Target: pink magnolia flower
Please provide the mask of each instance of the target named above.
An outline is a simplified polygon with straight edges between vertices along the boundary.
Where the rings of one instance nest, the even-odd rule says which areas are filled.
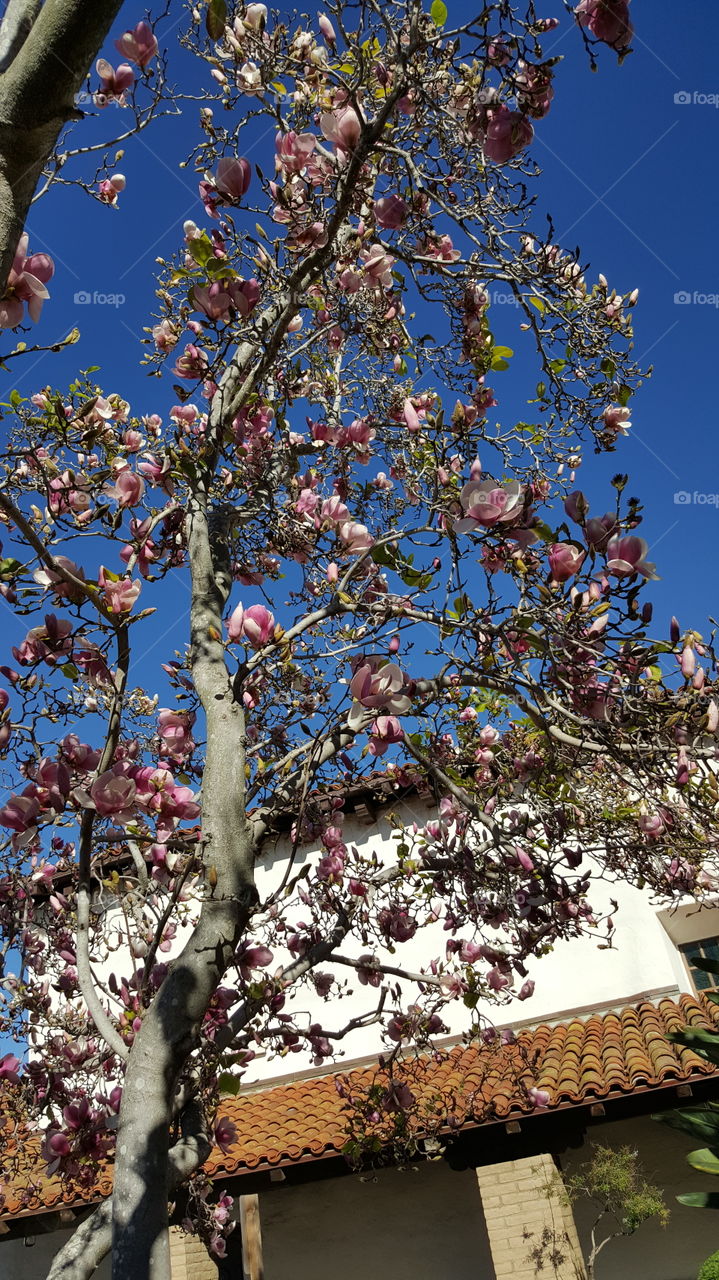
[[[587,552],[571,543],[555,543],[550,547],[548,555],[553,582],[563,583],[580,571]]]
[[[588,29],[595,38],[618,50],[628,47],[633,33],[633,29],[629,14],[629,0],[581,0],[574,12],[579,23]]]
[[[241,975],[246,982],[252,981],[253,971],[259,968],[266,968],[272,963],[273,957],[272,951],[263,945],[249,945],[243,943],[238,953],[236,961]]]
[[[514,479],[501,486],[488,477],[480,480],[470,480],[461,491],[460,501],[465,514],[464,518],[454,523],[455,532],[461,533],[474,531],[482,525],[490,527],[496,524],[514,521],[520,516],[524,501],[524,494],[521,484]]]
[[[46,568],[40,568],[33,573],[33,579],[39,585],[52,591],[58,600],[66,598],[78,603],[83,597],[81,591],[65,581],[59,572]],[[58,566],[72,573],[74,577],[81,581],[85,580],[84,570],[66,556],[60,555],[55,555],[54,560]]]
[[[8,279],[4,295],[0,300],[0,329],[17,327],[23,320],[23,303],[26,303],[30,319],[36,324],[39,320],[44,300],[50,296],[46,286],[54,273],[54,263],[47,254],[39,253],[28,256],[29,237],[25,232],[20,238]]]
[[[321,32],[324,38],[329,45],[334,48],[337,39],[335,31],[329,18],[324,13],[318,13],[318,24]]]
[[[195,713],[190,711],[180,711],[164,708],[158,712],[158,733],[163,743],[163,750],[169,755],[177,759],[183,759],[192,753],[195,745],[192,735],[192,727],[196,718]]]
[[[127,775],[125,764],[115,764],[93,781],[88,792],[80,787],[72,795],[82,806],[95,809],[99,816],[110,818],[121,824],[131,821],[135,814],[135,804],[137,792],[135,781]]]
[[[534,129],[527,117],[520,112],[509,110],[505,105],[493,110],[488,124],[483,145],[485,154],[489,159],[498,164],[505,164],[530,144],[534,136]]]
[[[612,513],[607,513],[600,518],[594,517],[586,521],[585,534],[588,544],[594,551],[601,551],[606,549],[610,540],[618,528],[617,517]]]
[[[142,477],[131,470],[127,464],[120,464],[116,473],[114,484],[107,484],[103,491],[106,497],[118,502],[119,506],[123,508],[137,505],[141,500],[145,491],[145,483]]]
[[[98,194],[101,201],[110,205],[116,205],[118,196],[126,188],[126,179],[124,175],[120,173],[112,174],[108,179],[101,180],[98,185]]]
[[[203,378],[208,365],[208,361],[205,351],[193,344],[188,344],[181,355],[177,358],[173,369],[174,375],[185,380],[196,381]]]
[[[116,69],[103,58],[96,60],[95,69],[101,81],[100,91],[94,95],[95,104],[100,107],[104,107],[114,100],[120,105],[124,105],[124,90],[128,88],[134,83],[135,73],[127,63],[121,63]]]
[[[305,168],[316,146],[317,141],[314,135],[308,132],[297,134],[294,130],[286,133],[277,133],[275,142],[276,166],[288,175],[301,173]]]
[[[616,435],[626,435],[631,426],[630,417],[630,411],[628,408],[619,406],[609,406],[602,412],[602,419],[606,429]]]
[[[350,106],[345,106],[329,112],[321,113],[319,122],[321,131],[326,139],[334,143],[339,148],[348,152],[353,151],[361,136],[362,124],[354,108]]]
[[[374,207],[375,219],[380,227],[390,230],[396,230],[402,227],[409,213],[409,207],[403,199],[394,193],[376,201]]]
[[[217,1122],[214,1129],[214,1141],[216,1146],[219,1147],[223,1154],[227,1154],[231,1147],[237,1140],[237,1129],[233,1122],[227,1117],[221,1117]]]
[[[126,577],[117,577],[101,566],[98,575],[98,584],[103,592],[105,602],[113,613],[130,612],[141,591],[141,583]]]
[[[349,554],[365,554],[374,544],[374,539],[365,525],[357,522],[349,521],[340,525],[338,531],[340,538],[345,544]]]
[[[215,185],[222,194],[237,202],[247,193],[251,180],[251,167],[249,161],[242,157],[223,157],[218,163],[214,179]]]
[[[546,1090],[535,1087],[531,1087],[528,1091],[528,1097],[536,1109],[543,1109],[549,1106],[551,1099],[550,1093]]]
[[[15,832],[16,836],[13,840],[13,848],[22,847],[35,837],[36,831],[35,823],[40,813],[40,805],[33,788],[29,787],[22,795],[11,795],[7,802],[0,810],[0,824]],[[16,837],[23,837],[19,841]]]
[[[347,722],[353,727],[364,719],[362,708],[384,709],[392,716],[405,714],[411,706],[411,698],[403,691],[406,686],[406,677],[397,664],[389,662],[379,666],[377,659],[370,659],[358,667],[350,682],[349,691],[353,699],[353,704]]]
[[[656,578],[655,566],[645,560],[648,550],[648,546],[645,540],[635,535],[615,536],[610,539],[606,551],[608,572],[619,578],[630,577],[637,573],[648,579]]]
[[[45,615],[44,625],[31,628],[20,646],[13,648],[13,654],[19,665],[27,665],[43,660],[49,665],[55,665],[59,659],[64,661],[72,652],[72,624],[69,620],[59,618],[53,614]]]
[[[18,1072],[20,1067],[20,1060],[12,1054],[8,1053],[3,1056],[0,1060],[0,1081],[4,1080],[11,1084],[18,1084],[20,1079]]]
[[[116,48],[128,61],[134,62],[143,69],[158,52],[158,42],[148,21],[142,20],[135,26],[134,30],[127,30],[115,43]]]
[[[169,320],[164,319],[153,327],[152,332],[152,337],[156,347],[160,352],[167,353],[172,350],[177,343],[178,339],[178,335]]]
[[[639,819],[639,826],[642,831],[649,839],[656,840],[661,839],[666,831],[666,824],[661,813],[652,813],[654,814],[641,815]]]
[[[274,616],[264,605],[253,605],[246,609],[240,603],[232,613],[228,622],[228,631],[231,642],[246,642],[256,649],[261,649],[273,639],[276,625]]]
[[[400,721],[394,716],[380,716],[373,723],[368,747],[370,754],[376,757],[383,755],[389,746],[403,741],[403,731]]]

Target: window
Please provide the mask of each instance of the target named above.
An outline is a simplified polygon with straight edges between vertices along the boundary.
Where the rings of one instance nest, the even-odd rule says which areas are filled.
[[[682,944],[679,949],[684,958],[696,991],[719,991],[719,973],[710,973],[694,965],[692,961],[696,956],[716,963],[719,967],[719,937],[712,937]]]

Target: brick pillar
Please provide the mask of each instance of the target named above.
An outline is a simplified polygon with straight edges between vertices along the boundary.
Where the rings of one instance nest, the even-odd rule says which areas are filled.
[[[218,1274],[217,1266],[210,1258],[204,1245],[198,1237],[187,1234],[177,1227],[170,1227],[171,1280],[217,1280]]]
[[[476,1170],[494,1266],[497,1280],[535,1280],[538,1275],[547,1280],[586,1280],[586,1273],[571,1207],[562,1194],[561,1180],[551,1155],[544,1154],[522,1159],[484,1166]],[[542,1249],[542,1268],[530,1256],[530,1251]]]

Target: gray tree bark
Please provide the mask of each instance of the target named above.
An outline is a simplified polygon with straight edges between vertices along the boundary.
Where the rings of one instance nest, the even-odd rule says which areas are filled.
[[[245,726],[242,706],[234,698],[222,642],[222,616],[231,582],[214,560],[204,495],[200,491],[192,501],[187,518],[188,544],[192,580],[191,639],[192,676],[205,712],[207,745],[202,788],[202,843],[205,868],[214,868],[212,892],[204,900],[197,928],[172,967],[156,999],[146,1013],[131,1052],[124,1085],[117,1142],[113,1199],[113,1280],[170,1280],[168,1221],[168,1135],[177,1080],[194,1046],[208,1005],[234,953],[258,896],[254,884],[254,843],[245,815]]]
[[[10,0],[0,27],[0,291],[2,295],[39,178],[65,123],[80,116],[74,100],[122,4],[122,0],[46,0],[41,8],[38,0]]]

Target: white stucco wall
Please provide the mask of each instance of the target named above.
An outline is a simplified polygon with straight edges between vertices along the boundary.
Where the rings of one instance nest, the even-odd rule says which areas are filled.
[[[595,882],[589,898],[598,917],[610,911],[612,898],[618,902],[618,910],[613,913],[616,927],[612,949],[600,949],[604,934],[558,943],[552,953],[529,965],[529,975],[537,982],[534,994],[529,1000],[499,1005],[487,1003],[479,1008],[499,1027],[558,1020],[585,1011],[610,1009],[641,997],[692,991],[691,981],[674,942],[719,934],[719,908],[709,911],[692,905],[682,913],[661,911],[647,893],[622,883]],[[288,997],[286,1010],[295,1013],[302,1025],[315,1021],[339,1028],[350,1018],[373,1010],[374,988],[362,987],[352,970],[325,962],[321,968],[348,982],[353,994],[330,1008],[309,986]],[[344,841],[374,850],[381,862],[395,860],[391,824],[382,812],[377,821],[369,824],[349,815],[344,826]],[[444,957],[447,934],[439,927],[420,930],[415,938],[398,946],[391,963],[417,971],[435,957]],[[279,1058],[260,1052],[245,1076],[247,1083],[266,1081],[313,1068],[310,1055],[304,1051]],[[256,871],[260,897],[265,898],[281,883],[290,846],[285,838],[266,846]],[[354,1031],[338,1048],[340,1061],[348,1062],[372,1056],[382,1047],[377,1025]],[[389,807],[407,823],[424,824],[432,812],[424,803],[415,799],[410,803],[396,802]],[[448,1007],[445,1014],[450,1036],[460,1036],[468,1025],[468,1012],[460,1002]],[[131,964],[114,953],[105,965],[97,966],[99,973],[130,972]],[[299,870],[303,862],[321,856],[316,846],[298,850],[294,870]],[[341,951],[355,958],[368,948],[348,941]],[[159,957],[164,960],[178,951],[183,939],[180,931],[172,951]],[[275,966],[292,958],[275,950]],[[501,946],[502,934],[498,931],[495,938]]]

